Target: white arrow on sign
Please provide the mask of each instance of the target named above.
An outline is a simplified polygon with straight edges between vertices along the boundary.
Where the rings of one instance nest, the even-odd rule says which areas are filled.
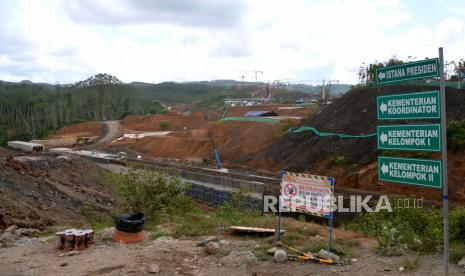
[[[389,167],[385,164],[384,163],[381,167],[381,172],[382,170],[383,174],[385,174],[389,172]]]
[[[383,101],[380,106],[380,109],[382,113],[386,112],[387,110],[387,103],[386,105]]]
[[[383,131],[383,133],[381,133],[380,138],[381,142],[383,143],[387,142],[388,138],[387,133],[386,135]]]
[[[383,72],[381,72],[378,74],[378,78],[381,80],[383,80],[386,76],[387,75]]]

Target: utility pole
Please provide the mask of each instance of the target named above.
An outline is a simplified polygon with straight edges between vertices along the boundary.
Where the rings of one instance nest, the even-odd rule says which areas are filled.
[[[325,101],[325,79],[323,79],[322,90],[322,100]]]
[[[322,100],[325,101],[326,99],[325,87],[326,87],[325,79],[323,79],[322,92]],[[339,80],[329,80],[328,82],[330,88],[331,86],[331,84],[334,83],[339,83]]]

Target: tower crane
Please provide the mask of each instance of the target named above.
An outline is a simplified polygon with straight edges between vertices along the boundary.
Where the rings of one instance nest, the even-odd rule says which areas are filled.
[[[258,82],[258,75],[259,73],[262,74],[265,72],[258,70],[240,70],[238,71],[245,72],[250,72],[255,74],[255,82]]]

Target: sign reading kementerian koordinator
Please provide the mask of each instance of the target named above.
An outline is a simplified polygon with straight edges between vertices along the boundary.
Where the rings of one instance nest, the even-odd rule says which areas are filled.
[[[441,161],[437,160],[418,159],[406,158],[399,158],[379,156],[378,159],[378,169],[379,179],[383,181],[388,181],[434,188],[442,188],[442,166]]]
[[[414,93],[380,96],[377,97],[377,112],[379,121],[380,120],[409,119],[440,119],[440,102],[439,91],[430,91],[426,92],[422,92]]]
[[[391,66],[387,67],[377,68],[376,71],[377,84],[384,84],[402,81],[406,81],[410,80],[426,78],[431,77],[439,77],[439,60],[436,58],[432,59],[424,60],[404,64]]]

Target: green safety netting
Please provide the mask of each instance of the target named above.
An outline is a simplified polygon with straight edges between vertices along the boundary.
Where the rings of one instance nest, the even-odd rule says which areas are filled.
[[[303,126],[298,128],[290,131],[293,133],[298,133],[307,131],[311,131],[315,134],[321,137],[338,136],[336,137],[343,138],[369,138],[374,137],[378,134],[372,133],[364,135],[358,135],[342,134],[327,132],[321,132],[316,129],[312,127],[307,126]]]

